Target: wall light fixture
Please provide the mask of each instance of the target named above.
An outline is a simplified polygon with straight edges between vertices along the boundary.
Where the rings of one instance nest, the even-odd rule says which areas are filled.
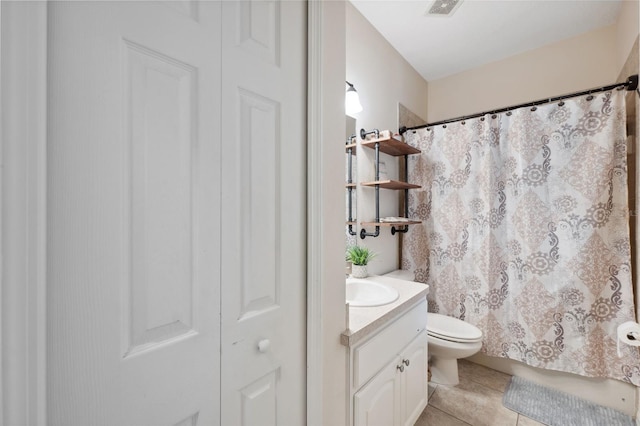
[[[345,110],[346,114],[350,115],[361,112],[363,108],[360,102],[358,93],[352,84],[347,81],[345,82],[348,86],[345,97]]]

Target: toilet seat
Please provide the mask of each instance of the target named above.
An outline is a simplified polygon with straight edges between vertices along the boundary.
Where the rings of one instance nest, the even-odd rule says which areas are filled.
[[[434,313],[428,313],[426,326],[428,334],[434,337],[454,342],[477,342],[482,340],[482,331],[473,325],[465,322],[456,318]]]
[[[444,340],[451,342],[458,343],[473,343],[480,342],[482,341],[482,337],[474,339],[463,339],[455,337],[439,335],[434,333],[428,332],[428,336],[439,339]]]

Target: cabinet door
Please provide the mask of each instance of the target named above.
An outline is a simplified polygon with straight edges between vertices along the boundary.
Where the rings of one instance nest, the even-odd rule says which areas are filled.
[[[400,391],[401,373],[396,369],[400,364],[400,358],[396,358],[393,362],[389,364],[384,368],[354,395],[354,426],[389,426],[399,424],[400,414]]]
[[[401,397],[402,408],[401,413],[403,426],[411,426],[415,423],[427,404],[428,387],[427,368],[428,359],[427,356],[427,333],[424,329],[407,347],[402,353],[401,362],[405,363],[405,369],[401,376]]]

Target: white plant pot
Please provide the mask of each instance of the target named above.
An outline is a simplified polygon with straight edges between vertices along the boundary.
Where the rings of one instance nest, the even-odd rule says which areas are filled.
[[[352,265],[352,271],[351,273],[352,277],[357,278],[364,278],[368,277],[367,265]]]

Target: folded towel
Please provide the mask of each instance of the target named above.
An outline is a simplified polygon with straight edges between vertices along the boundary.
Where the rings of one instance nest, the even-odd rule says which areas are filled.
[[[411,220],[407,218],[401,217],[382,217],[384,218],[380,218],[380,222],[410,222]]]

